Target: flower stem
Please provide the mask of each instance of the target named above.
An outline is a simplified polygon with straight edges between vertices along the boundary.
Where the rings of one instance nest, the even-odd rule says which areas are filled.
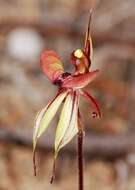
[[[78,135],[78,186],[79,190],[83,190],[83,131],[81,130],[79,130]]]

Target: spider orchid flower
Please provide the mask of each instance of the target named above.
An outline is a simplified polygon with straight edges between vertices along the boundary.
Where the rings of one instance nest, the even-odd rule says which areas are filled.
[[[80,130],[83,131],[83,129],[80,125],[79,100],[81,96],[85,98],[88,101],[95,111],[94,112],[96,117],[101,117],[101,113],[98,105],[96,101],[87,91],[83,90],[89,83],[93,81],[98,74],[99,70],[91,71],[90,70],[93,49],[92,48],[92,42],[90,34],[90,22],[89,20],[88,29],[86,33],[84,48],[75,50],[71,54],[71,64],[74,64],[75,69],[73,73],[68,73],[64,71],[63,65],[61,59],[57,54],[57,53],[51,50],[46,51],[42,52],[40,65],[42,69],[44,74],[48,77],[53,84],[58,86],[58,92],[56,96],[40,111],[38,113],[36,117],[35,122],[33,137],[34,166],[35,168],[35,151],[38,139],[45,132],[56,113],[61,105],[62,103],[62,109],[59,121],[56,129],[55,144],[55,154],[54,159],[56,160],[59,150],[67,144]]]

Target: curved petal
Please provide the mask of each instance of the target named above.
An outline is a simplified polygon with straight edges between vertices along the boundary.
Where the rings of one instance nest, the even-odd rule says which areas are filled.
[[[62,87],[65,88],[77,88],[75,89],[79,88],[82,88],[86,86],[91,82],[94,80],[97,75],[99,71],[100,70],[97,70],[83,74],[80,74],[67,77],[63,82]]]
[[[34,149],[35,149],[37,141],[37,140],[48,127],[48,126],[55,115],[60,105],[66,96],[67,94],[67,92],[62,92],[64,93],[60,93],[53,99],[54,100],[50,103],[37,114],[35,121],[35,123],[33,135],[33,145]]]
[[[96,111],[97,115],[100,117],[101,117],[101,113],[100,108],[97,102],[87,91],[81,90],[80,89],[80,94],[89,102]]]
[[[76,94],[76,92],[73,93],[75,94],[69,94],[66,99],[62,110],[59,122],[57,127],[55,141],[55,157],[56,159],[59,150],[64,146],[76,135],[78,131],[77,122],[77,118],[78,102]]]
[[[75,99],[73,103],[73,109],[72,116],[69,126],[66,131],[64,136],[63,137],[63,138],[59,147],[59,149],[63,147],[71,140],[72,140],[72,139],[78,132],[78,128],[77,115],[78,111],[77,113],[78,108],[77,97],[75,97]]]
[[[36,177],[36,166],[35,155],[36,157],[35,153],[37,141],[38,139],[42,134],[48,127],[51,121],[55,115],[60,105],[66,96],[67,94],[67,92],[60,91],[54,99],[44,108],[39,112],[38,113],[35,120],[35,124],[33,134],[33,159],[34,173]]]
[[[44,51],[41,56],[41,62],[40,64],[43,71],[48,78],[53,82],[62,74],[64,73],[63,65],[60,58],[57,54],[57,53],[51,50],[47,50],[49,51]]]

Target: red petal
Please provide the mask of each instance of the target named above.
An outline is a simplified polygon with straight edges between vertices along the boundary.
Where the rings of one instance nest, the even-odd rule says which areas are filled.
[[[63,65],[60,58],[57,54],[57,53],[51,50],[47,50],[49,51],[44,51],[41,56],[41,64],[40,64],[43,71],[48,78],[53,82],[62,74],[64,73]]]
[[[101,117],[101,113],[100,108],[96,100],[86,91],[81,90],[80,93],[93,107],[95,110],[96,108],[96,111],[99,117]]]
[[[90,82],[94,80],[94,79],[97,75],[99,71],[100,70],[97,70],[83,74],[80,74],[67,77],[63,82],[62,87],[67,88],[82,88],[89,84]]]

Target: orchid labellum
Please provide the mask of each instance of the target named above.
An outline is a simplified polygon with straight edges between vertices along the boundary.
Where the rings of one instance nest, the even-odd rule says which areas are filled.
[[[71,54],[71,64],[74,64],[75,69],[73,73],[68,73],[64,71],[63,65],[61,59],[57,53],[51,50],[44,51],[41,56],[41,67],[44,73],[50,80],[53,84],[58,86],[58,92],[54,99],[47,104],[37,115],[35,120],[35,124],[33,136],[34,165],[36,168],[35,161],[35,150],[37,142],[40,136],[45,132],[56,113],[61,105],[63,106],[58,124],[56,129],[55,144],[55,155],[54,161],[57,158],[59,150],[67,144],[74,136],[78,134],[78,161],[80,162],[79,166],[80,172],[82,169],[82,163],[81,165],[82,160],[81,156],[82,150],[83,130],[80,119],[79,104],[80,97],[84,98],[90,103],[94,110],[95,116],[101,117],[100,109],[95,99],[91,95],[91,94],[82,89],[94,80],[97,75],[99,70],[90,71],[90,68],[92,60],[92,53],[93,51],[92,46],[92,42],[90,34],[90,25],[91,13],[86,34],[84,48],[75,50]],[[81,188],[83,181],[82,176],[80,179],[80,190]],[[52,183],[53,177],[51,181]]]

